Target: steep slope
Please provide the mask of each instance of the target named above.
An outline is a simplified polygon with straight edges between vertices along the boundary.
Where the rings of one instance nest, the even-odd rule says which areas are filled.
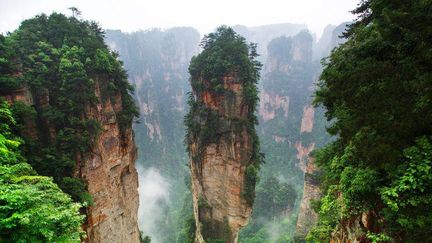
[[[262,159],[259,150],[259,141],[254,128],[256,121],[254,111],[258,99],[256,85],[259,75],[260,64],[255,60],[256,54],[254,46],[248,46],[243,38],[236,34],[230,27],[220,27],[217,31],[205,37],[202,42],[203,52],[192,59],[189,69],[191,76],[192,92],[189,99],[190,110],[185,120],[188,130],[186,141],[189,151],[192,180],[193,203],[196,226],[195,242],[237,242],[239,229],[246,225],[251,214],[255,193],[256,176]]]
[[[158,191],[142,185],[140,197],[148,202],[140,205],[140,228],[144,234],[151,236],[153,242],[181,242],[185,240],[181,237],[183,225],[187,219],[181,215],[192,213],[191,199],[184,181],[188,174],[187,161],[187,155],[183,143],[185,129],[182,122],[188,108],[186,104],[187,97],[186,93],[190,91],[189,76],[187,70],[191,57],[198,52],[199,34],[194,28],[179,27],[165,30],[154,30],[134,32],[129,34],[111,30],[106,32],[106,40],[110,47],[119,52],[120,58],[124,63],[129,75],[129,80],[136,88],[135,96],[140,110],[140,119],[134,126],[138,150],[137,168],[143,183],[152,184]],[[183,209],[182,202],[185,200],[186,205]]]
[[[75,174],[87,182],[87,189],[93,200],[93,205],[88,209],[87,232],[90,242],[138,242],[139,234],[137,225],[138,219],[138,175],[134,165],[137,155],[133,133],[131,125],[124,131],[120,131],[119,120],[118,116],[122,110],[121,103],[121,96],[117,96],[113,97],[116,101],[112,103],[99,100],[98,109],[89,110],[88,117],[93,117],[102,124],[102,131],[92,146],[91,152],[82,159],[78,161],[79,167]]]
[[[314,158],[309,158],[305,169],[304,180],[303,195],[300,203],[300,207],[298,216],[296,224],[296,240],[303,240],[312,227],[315,225],[318,219],[318,214],[314,210],[312,206],[312,202],[318,200],[321,196],[321,192],[319,180],[319,171],[318,167],[314,164]]]
[[[80,201],[86,207],[82,209],[87,215],[87,220],[84,226],[88,242],[139,242],[139,233],[137,225],[138,193],[137,173],[134,164],[136,152],[131,125],[133,117],[138,114],[129,93],[132,89],[127,82],[126,75],[115,55],[109,52],[102,38],[102,32],[96,24],[55,13],[49,16],[41,15],[24,22],[16,32],[7,38],[10,58],[16,65],[16,72],[2,79],[1,94],[10,102],[19,125],[16,130],[24,139],[23,151],[29,162],[39,174],[52,176],[55,182],[76,201]]]

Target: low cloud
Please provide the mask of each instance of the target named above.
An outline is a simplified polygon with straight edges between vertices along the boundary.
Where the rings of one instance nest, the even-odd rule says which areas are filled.
[[[158,224],[163,218],[163,205],[167,205],[169,201],[169,188],[170,186],[166,178],[161,175],[157,169],[153,168],[145,168],[141,165],[137,165],[137,168],[139,176],[139,197],[140,203],[138,213],[138,220],[139,228],[142,233],[151,237],[152,243],[161,243],[161,236],[159,235]]]

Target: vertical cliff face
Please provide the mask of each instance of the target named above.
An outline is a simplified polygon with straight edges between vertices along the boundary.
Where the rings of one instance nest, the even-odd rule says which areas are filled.
[[[192,179],[193,204],[196,226],[195,241],[199,243],[216,241],[229,242],[237,242],[239,230],[246,225],[251,214],[257,173],[261,160],[259,152],[259,145],[254,127],[255,123],[254,112],[257,99],[257,92],[255,84],[258,78],[259,64],[254,61],[255,56],[254,47],[246,44],[243,38],[237,35],[231,28],[221,27],[217,32],[205,37],[202,53],[193,58],[189,69],[191,74],[192,93],[189,101],[190,111],[185,120],[188,130],[186,141],[188,146]],[[222,64],[228,64],[229,68],[211,69]]]
[[[319,170],[314,163],[314,158],[309,158],[305,169],[303,194],[300,205],[300,209],[296,225],[296,233],[297,237],[304,238],[312,227],[314,226],[318,218],[318,216],[311,206],[311,202],[314,200],[318,200],[321,196],[321,191],[319,185],[319,181],[317,178]]]
[[[99,100],[95,107],[85,107],[86,117],[95,119],[102,124],[102,131],[96,139],[88,153],[76,155],[74,177],[82,179],[86,182],[88,192],[94,202],[86,209],[87,220],[84,226],[87,233],[86,242],[139,242],[139,233],[137,223],[138,199],[138,178],[134,163],[136,158],[136,151],[133,132],[130,126],[122,132],[119,127],[118,115],[122,111],[121,96],[117,95],[115,105],[109,100],[105,102],[101,100],[98,88],[95,93]],[[1,97],[5,98],[10,104],[22,103],[29,106],[33,106],[37,110],[42,110],[47,105],[50,98],[47,94],[41,96],[30,92],[26,86],[17,90],[10,90],[6,92],[1,92]],[[51,126],[46,123],[33,120],[25,120],[20,131],[23,137],[27,139],[37,139],[49,135],[41,133],[40,126]],[[56,131],[51,127],[49,136],[56,137]],[[100,86],[96,82],[96,87]]]
[[[288,213],[276,211],[274,215],[267,215],[264,221],[263,216],[254,212],[251,222],[247,228],[242,232],[242,240],[255,239],[259,238],[263,241],[275,241],[293,237],[296,233],[297,216],[302,210],[302,194],[304,187],[304,173],[307,169],[310,159],[310,153],[324,144],[328,139],[325,130],[325,120],[323,116],[323,110],[314,108],[311,103],[315,82],[319,74],[319,62],[313,59],[313,37],[309,32],[300,30],[289,34],[274,36],[268,41],[266,45],[264,70],[261,85],[259,113],[260,124],[258,128],[262,149],[266,156],[267,163],[262,167],[262,183],[258,184],[258,192],[267,192],[273,189],[266,187],[266,179],[274,177],[280,183],[285,183],[295,191],[286,201],[285,208]],[[266,207],[275,206],[271,202],[267,202],[262,205],[257,203],[254,208],[257,212],[266,210]],[[274,229],[280,227],[286,229],[286,223],[289,229],[278,232]],[[259,231],[268,233],[265,239],[258,233]],[[281,198],[285,195],[278,195],[277,198]],[[305,197],[309,197],[306,192]],[[257,194],[258,199],[261,194]]]
[[[138,175],[134,165],[137,155],[133,132],[131,126],[122,131],[119,125],[118,115],[122,111],[121,102],[121,97],[117,96],[113,99],[103,102],[98,94],[99,100],[98,105],[93,109],[88,109],[87,113],[89,117],[93,117],[101,123],[102,129],[101,133],[94,143],[90,152],[78,160],[76,175],[87,182],[87,189],[93,199],[93,204],[87,209],[87,218],[86,229],[89,242],[139,242],[138,217]],[[110,101],[115,99],[115,103]]]
[[[190,145],[192,184],[194,211],[197,223],[196,239],[201,243],[206,239],[222,239],[226,242],[236,242],[238,233],[241,227],[245,226],[252,211],[252,207],[243,196],[244,189],[246,185],[245,176],[247,167],[250,163],[250,158],[253,140],[246,127],[236,125],[235,120],[249,119],[249,110],[243,96],[243,88],[236,76],[226,76],[223,80],[223,84],[227,91],[232,91],[229,96],[214,94],[210,89],[202,92],[196,92],[197,101],[203,103],[202,109],[209,109],[220,117],[219,122],[221,126],[219,132],[224,134],[218,141],[207,144],[199,144],[201,141],[195,141]]]
[[[6,65],[2,65],[0,93],[11,105],[11,109],[17,124],[14,131],[23,138],[22,151],[28,163],[41,175],[52,177],[54,182],[75,201],[82,204],[81,212],[87,214],[83,227],[87,233],[86,242],[139,242],[139,233],[137,223],[138,195],[138,181],[135,167],[136,151],[132,129],[132,122],[138,112],[131,96],[132,88],[128,82],[126,73],[116,54],[109,51],[103,40],[103,33],[97,24],[55,13],[48,16],[42,14],[23,22],[17,31],[2,39],[0,51],[5,54]]]
[[[313,84],[317,70],[317,64],[311,61],[312,53],[312,36],[306,32],[302,32],[292,37],[279,37],[274,39],[269,43],[267,60],[265,66],[266,72],[262,81],[263,85],[259,114],[262,121],[260,127],[261,135],[267,144],[263,148],[266,154],[272,154],[272,160],[273,166],[269,168],[271,172],[285,178],[296,188],[300,191],[302,187],[302,176],[310,153],[317,145],[316,137],[321,131],[320,125],[314,128],[315,110],[310,104],[310,98],[313,88]]]

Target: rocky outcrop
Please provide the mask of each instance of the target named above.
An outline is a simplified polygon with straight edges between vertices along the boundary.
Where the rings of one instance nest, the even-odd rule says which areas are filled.
[[[318,200],[321,196],[321,191],[319,186],[319,182],[317,179],[317,175],[319,170],[314,163],[314,158],[309,158],[306,167],[304,178],[304,183],[303,194],[300,205],[300,209],[297,221],[296,228],[296,235],[301,238],[304,238],[312,227],[314,226],[318,219],[318,215],[312,208],[310,203],[314,200]]]
[[[265,73],[263,81],[263,89],[260,94],[260,101],[259,114],[262,121],[261,126],[264,137],[268,136],[266,133],[272,134],[272,139],[276,144],[287,143],[287,147],[295,149],[296,154],[288,154],[289,157],[293,157],[297,159],[297,165],[304,173],[306,166],[306,162],[309,158],[309,154],[315,147],[315,143],[312,139],[305,140],[301,134],[310,134],[314,135],[313,131],[315,115],[315,110],[310,104],[311,87],[314,80],[314,74],[310,71],[314,71],[314,65],[312,61],[312,36],[304,31],[302,31],[293,37],[281,36],[270,41],[268,46],[267,59],[265,66]]]
[[[220,131],[223,135],[214,142],[204,144],[199,141],[194,141],[190,146],[190,164],[191,170],[194,213],[196,221],[196,241],[201,243],[213,239],[219,239],[225,242],[237,242],[239,229],[247,224],[252,211],[252,205],[243,197],[246,184],[246,171],[251,158],[253,139],[246,126],[238,125],[235,121],[248,119],[250,110],[246,104],[243,94],[243,88],[236,75],[228,75],[223,78],[223,84],[229,95],[221,95],[211,91],[196,92],[197,101],[203,103],[203,109],[209,109],[219,116]],[[218,129],[216,126],[209,129]]]
[[[303,193],[296,225],[296,235],[297,239],[303,239],[318,220],[318,214],[313,209],[311,205],[312,201],[317,200],[321,197],[321,192],[318,178],[319,168],[315,165],[314,160],[310,155],[316,144],[312,143],[307,147],[303,147],[301,143],[296,143],[295,145],[298,152],[297,157],[300,162],[300,167],[304,173],[304,178]],[[312,132],[314,122],[314,114],[315,110],[312,106],[308,105],[304,107],[300,133],[308,133]]]
[[[85,180],[88,185],[88,192],[92,195],[93,203],[87,210],[87,218],[86,229],[89,242],[139,242],[138,218],[138,208],[139,204],[138,189],[138,175],[134,165],[137,155],[132,128],[130,127],[124,131],[120,130],[117,117],[122,108],[119,96],[115,98],[115,105],[109,100],[103,102],[98,93],[99,103],[95,109],[88,109],[88,115],[97,119],[102,125],[103,129],[100,135],[92,147],[91,152],[83,158],[78,161],[76,175]]]
[[[306,172],[306,164],[307,162],[310,158],[310,154],[313,150],[315,146],[315,144],[313,143],[311,143],[307,146],[303,146],[303,145],[301,141],[297,141],[294,145],[297,151],[297,156],[296,156],[299,162],[298,165],[303,172]]]
[[[268,93],[265,91],[261,92],[259,111],[259,114],[262,118],[264,122],[274,119],[278,110],[278,109],[282,109],[283,113],[283,115],[286,119],[288,117],[289,105],[289,97],[287,96],[279,96],[278,94],[274,94]]]
[[[338,224],[330,239],[330,243],[366,243],[371,242],[367,235],[368,232],[373,232],[377,233],[381,231],[378,226],[378,221],[383,219],[373,211],[368,211],[361,214],[361,215],[350,218],[344,220]]]
[[[311,105],[308,105],[304,107],[303,115],[301,125],[300,132],[303,133],[307,132],[308,133],[312,132],[313,127],[313,123],[315,110]]]
[[[102,102],[98,87],[95,92],[98,99],[97,106],[84,108],[87,118],[95,118],[102,126],[102,131],[92,146],[89,152],[83,155],[78,152],[76,156],[74,176],[82,179],[86,182],[88,191],[92,198],[93,204],[86,209],[87,221],[84,225],[87,235],[86,242],[139,242],[139,233],[137,223],[138,199],[138,178],[134,163],[136,158],[136,151],[132,129],[128,128],[124,131],[120,131],[117,116],[122,109],[120,96]],[[39,108],[47,105],[50,99],[48,92],[41,94],[33,94],[26,86],[20,89],[0,93],[9,103],[20,102]],[[48,137],[55,137],[55,131],[46,120],[42,119],[38,123],[33,120],[25,120],[23,125],[22,136],[35,139],[39,136],[46,136],[47,134],[38,134],[37,125],[49,127],[45,131],[49,133]],[[100,84],[96,82],[96,88]],[[115,104],[110,101],[115,100]]]
[[[1,90],[0,88],[0,96],[4,99],[10,104],[16,102],[22,102],[26,104],[32,104],[33,102],[33,100],[30,92],[27,86],[25,86],[18,89],[12,90]]]
[[[314,87],[313,83],[316,79],[319,71],[318,62],[312,59],[313,39],[307,31],[302,31],[294,36],[281,36],[270,41],[268,45],[267,60],[265,64],[265,72],[261,94],[259,114],[262,121],[260,127],[266,146],[263,147],[265,152],[274,156],[277,152],[279,157],[294,163],[292,167],[285,170],[282,166],[274,174],[281,173],[281,176],[289,178],[298,191],[303,191],[303,194],[299,193],[300,203],[296,204],[296,209],[291,212],[298,212],[297,221],[292,222],[293,235],[304,237],[317,220],[317,214],[311,209],[311,201],[320,198],[320,191],[316,174],[319,173],[310,154],[317,147],[322,146],[325,135],[325,125],[322,110],[316,109],[311,105],[311,98]],[[285,144],[284,150],[276,148]]]

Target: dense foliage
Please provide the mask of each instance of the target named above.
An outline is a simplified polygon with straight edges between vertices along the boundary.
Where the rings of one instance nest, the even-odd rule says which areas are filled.
[[[315,103],[324,105],[327,109],[326,117],[334,122],[328,130],[330,134],[337,135],[338,139],[319,152],[317,161],[325,173],[323,180],[324,195],[318,206],[320,218],[318,225],[309,235],[309,240],[319,242],[327,241],[337,226],[346,220],[359,215],[363,212],[374,212],[377,228],[363,233],[373,241],[414,242],[427,242],[432,240],[432,203],[432,156],[431,152],[432,118],[432,23],[432,1],[412,1],[368,0],[362,2],[354,12],[359,15],[358,20],[350,26],[345,35],[348,39],[346,43],[334,50],[329,58],[323,62],[325,67],[316,94]]]
[[[89,196],[85,191],[86,186],[84,182],[72,175],[78,160],[84,159],[102,129],[96,117],[90,114],[91,109],[96,109],[97,104],[110,100],[113,104],[121,102],[121,110],[116,113],[119,124],[120,130],[124,131],[131,126],[133,117],[139,114],[130,95],[132,88],[128,82],[126,73],[116,54],[109,51],[103,40],[104,33],[96,23],[80,20],[74,17],[67,17],[61,14],[54,13],[49,16],[43,14],[31,19],[23,21],[19,29],[0,39],[1,64],[0,91],[5,92],[12,89],[29,89],[34,101],[34,106],[30,107],[22,103],[15,103],[12,108],[19,125],[16,132],[24,135],[28,135],[30,129],[35,129],[30,136],[24,136],[23,152],[28,161],[39,174],[52,176],[62,189],[71,195],[74,200],[91,203]],[[33,120],[34,126],[29,127]]]
[[[81,228],[84,216],[81,216],[79,212],[80,205],[72,202],[71,198],[66,194],[61,191],[51,178],[43,176],[39,176],[25,160],[20,151],[20,138],[14,136],[11,130],[16,124],[9,107],[5,101],[0,104],[0,241],[5,242],[80,242],[80,238],[84,233]]]

